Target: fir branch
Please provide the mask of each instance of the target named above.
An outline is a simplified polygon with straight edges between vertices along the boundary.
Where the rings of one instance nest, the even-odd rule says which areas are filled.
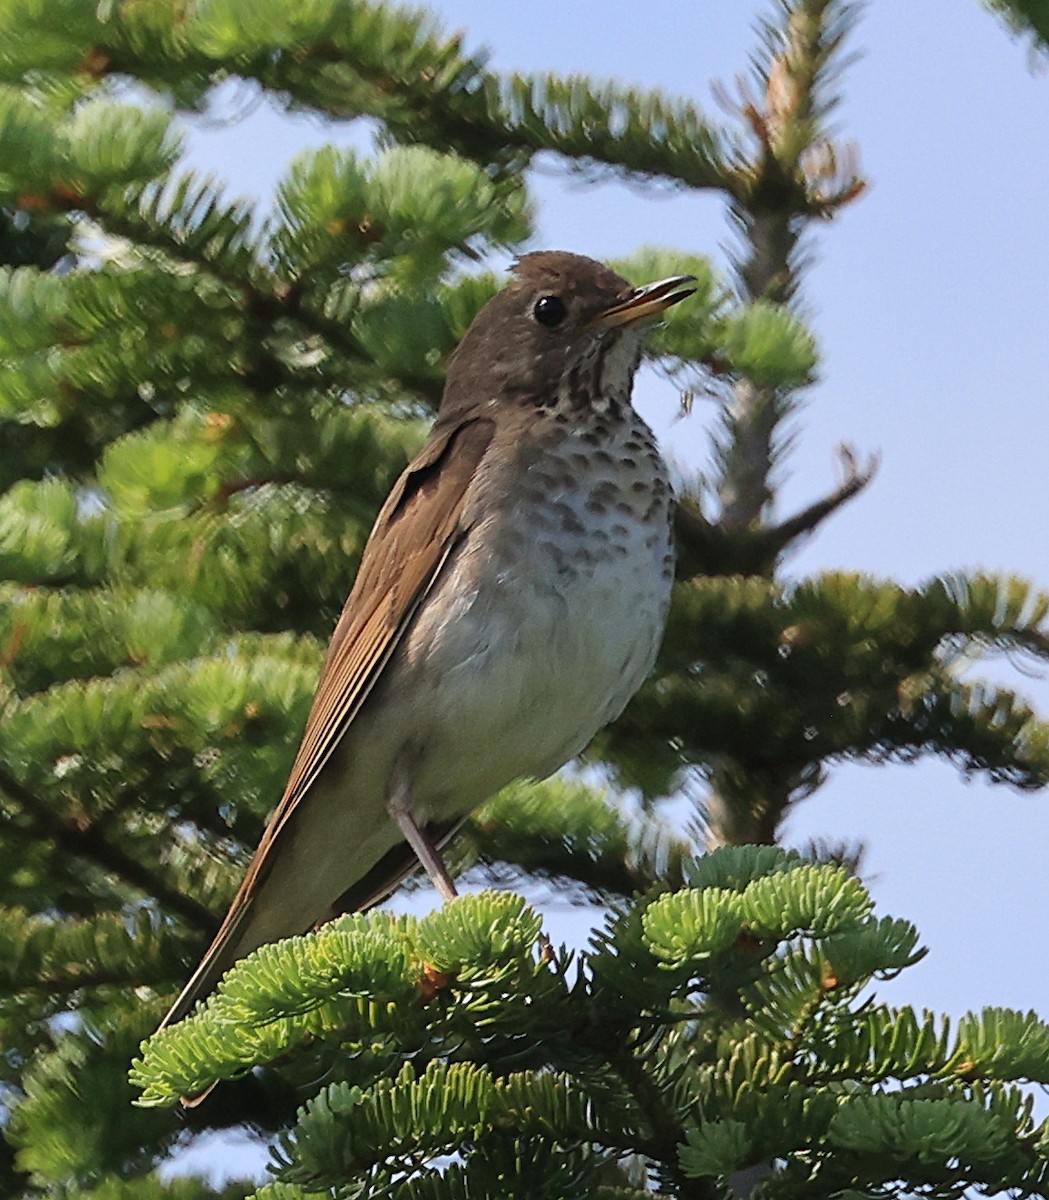
[[[298,105],[318,108],[333,117],[352,118],[365,114],[378,118],[399,139],[457,152],[489,169],[519,172],[538,151],[562,154],[574,165],[587,161],[633,177],[666,180],[694,188],[724,187],[726,153],[721,135],[691,103],[617,85],[549,74],[500,77],[483,69],[483,54],[463,55],[458,37],[441,35],[428,20],[402,10],[358,3],[342,5],[333,34],[301,32],[294,55],[278,49],[247,62],[242,70],[270,89],[292,96]]]
[[[808,506],[800,512],[770,528],[762,530],[761,540],[768,547],[768,561],[772,562],[801,537],[811,534],[824,520],[865,489],[872,480],[878,468],[879,458],[874,455],[865,466],[860,467],[850,447],[842,446],[839,450],[839,457],[845,469],[845,479],[832,493]]]
[[[0,958],[0,992],[9,998],[42,993],[53,1003],[57,999],[115,985],[125,988],[153,984],[165,986],[182,968],[181,946],[159,926],[155,926],[146,909],[95,912],[83,918],[33,914],[23,909],[8,908],[0,911],[0,939],[6,951]]]
[[[239,372],[246,383],[261,393],[272,392],[281,382],[298,383],[298,378],[281,356],[269,350],[267,336],[282,319],[298,322],[304,334],[319,332],[344,360],[371,366],[372,360],[344,323],[325,319],[317,306],[306,303],[302,284],[284,282],[268,276],[261,268],[214,254],[202,259],[195,239],[186,242],[160,215],[121,197],[118,203],[103,196],[92,200],[80,196],[66,201],[70,211],[83,211],[95,221],[101,230],[160,252],[170,262],[188,265],[234,290],[248,325],[240,342],[241,350],[251,352]]]
[[[1049,598],[1025,580],[979,576],[947,576],[915,589],[841,573],[822,576],[788,588],[763,579],[696,577],[676,589],[660,667],[617,724],[606,753],[624,778],[660,795],[684,765],[698,767],[717,780],[712,805],[720,842],[772,840],[787,807],[818,784],[829,764],[846,759],[913,761],[920,753],[938,753],[961,766],[1022,787],[1039,787],[1049,775],[1049,731],[1022,699],[1006,690],[959,684],[958,671],[993,650],[1046,656],[1049,646],[1045,625]],[[644,762],[646,775],[636,773],[636,761]],[[755,723],[763,730],[761,740],[753,738]]]
[[[0,790],[19,807],[33,835],[49,839],[65,852],[125,881],[146,896],[155,898],[194,928],[206,933],[212,932],[215,926],[215,915],[208,909],[167,882],[159,873],[149,869],[119,846],[102,835],[96,826],[64,819],[43,799],[22,783],[6,769],[0,767]]]
[[[662,1174],[674,1183],[674,1194],[682,1200],[721,1200],[722,1191],[711,1179],[688,1179],[678,1169],[679,1148],[685,1141],[685,1132],[677,1114],[668,1104],[663,1090],[658,1086],[630,1047],[621,1044],[610,1053],[609,1063],[626,1085],[644,1115],[649,1131],[648,1136],[635,1136],[632,1140],[634,1149],[660,1165]]]
[[[960,1181],[1020,1182],[1047,1173],[1026,1100],[1002,1081],[1044,1078],[1049,1028],[1032,1015],[993,1011],[963,1021],[954,1046],[932,1021],[858,1002],[870,982],[918,961],[917,932],[907,922],[873,917],[867,889],[838,865],[813,864],[778,848],[743,847],[701,857],[685,868],[692,887],[629,904],[600,936],[572,989],[534,953],[540,918],[517,896],[488,893],[463,897],[422,920],[379,913],[342,919],[317,933],[266,947],[239,964],[199,1014],[150,1038],[132,1072],[146,1105],[171,1104],[180,1093],[334,1038],[348,1078],[327,1085],[280,1142],[278,1165],[286,1182],[317,1187],[385,1186],[392,1172],[416,1180],[423,1196],[441,1182],[432,1158],[458,1152],[470,1177],[521,1180],[520,1153],[531,1135],[583,1157],[580,1178],[590,1179],[608,1149],[642,1158],[672,1196],[721,1197],[729,1175],[743,1188],[754,1157],[776,1159],[776,1181],[821,1184],[832,1160],[844,1187],[884,1178],[882,1160],[864,1157],[849,1104],[862,1105],[887,1079],[904,1082],[871,1141],[880,1154],[890,1140],[904,1164],[934,1135],[958,1147],[966,1129],[976,1137],[957,1175]],[[527,1033],[533,1056],[522,1071],[520,1044],[506,1032]],[[516,1154],[504,1164],[500,1148],[509,1136]],[[392,1081],[390,1065],[405,1063]]]
[[[320,305],[307,301],[304,286],[268,276],[257,256],[262,249],[249,243],[235,245],[235,253],[201,252],[202,234],[192,227],[203,220],[198,210],[203,208],[210,224],[225,222],[229,225],[228,238],[245,237],[248,213],[239,203],[220,209],[220,194],[211,184],[185,176],[175,184],[175,197],[153,183],[140,188],[91,194],[55,190],[48,196],[48,206],[58,211],[85,214],[105,233],[133,242],[136,247],[157,250],[167,262],[188,266],[230,288],[239,298],[239,306],[249,325],[238,344],[251,355],[239,372],[247,383],[262,392],[270,392],[282,381],[299,382],[282,357],[268,348],[267,336],[280,320],[296,321],[304,335],[321,334],[342,359],[371,367],[373,360],[343,322],[325,318]],[[430,401],[434,401],[433,381],[403,380]],[[175,216],[187,223],[192,236],[171,223]],[[188,212],[177,208],[179,188],[185,192],[182,203],[190,205]]]
[[[1014,33],[1026,32],[1030,37],[1034,47],[1043,56],[1049,52],[1049,4],[1044,0],[983,0],[986,6],[1000,15]]]
[[[345,363],[374,370],[375,358],[354,334],[347,319],[326,314],[327,290],[312,289],[305,281],[284,279],[271,273],[264,260],[269,254],[265,242],[235,244],[235,253],[201,252],[202,235],[195,229],[188,238],[173,220],[190,223],[192,215],[179,210],[176,196],[168,197],[165,190],[151,185],[136,192],[103,194],[95,197],[55,197],[70,211],[83,211],[105,232],[159,252],[165,260],[191,267],[234,291],[247,325],[238,343],[245,360],[240,369],[241,378],[260,393],[271,393],[281,382],[301,385],[301,377],[270,345],[270,336],[281,323],[292,323],[303,340],[318,334],[328,345],[344,376]],[[237,203],[220,208],[221,194],[207,181],[199,182],[185,175],[174,190],[187,189],[192,209],[203,208],[231,226],[227,236],[233,240],[245,236],[247,210]],[[443,381],[404,370],[392,375],[404,392],[418,396],[436,408]]]
[[[219,14],[203,9],[146,20],[139,10],[117,9],[104,19],[81,12],[67,34],[70,61],[90,61],[93,77],[130,75],[171,93],[176,102],[200,107],[221,66],[257,83],[292,106],[343,119],[374,116],[399,140],[452,150],[501,175],[520,172],[538,152],[554,152],[577,169],[584,162],[621,174],[696,188],[724,188],[730,154],[725,136],[690,102],[620,85],[549,74],[500,76],[486,69],[484,52],[464,53],[459,36],[444,34],[429,16],[401,8],[347,1],[341,4],[313,6],[279,19],[271,7],[262,19],[247,3],[225,5]],[[33,58],[34,42],[27,37],[11,52],[22,73],[53,63]]]
[[[741,299],[792,305],[798,287],[799,247],[808,224],[855,198],[862,186],[845,155],[837,155],[821,126],[833,102],[824,95],[838,67],[842,44],[853,18],[853,7],[838,0],[791,0],[780,5],[780,20],[767,22],[762,56],[755,60],[755,83],[763,89],[760,99],[744,93],[738,109],[753,131],[756,147],[750,158],[741,158],[736,168],[731,213],[740,233],[743,253],[734,266]],[[759,526],[772,500],[772,472],[784,447],[777,444],[778,430],[797,405],[788,392],[749,377],[738,381],[724,413],[722,432],[718,443],[719,475],[716,488],[721,504],[721,522],[727,531],[747,531]],[[836,180],[841,159],[848,178]]]

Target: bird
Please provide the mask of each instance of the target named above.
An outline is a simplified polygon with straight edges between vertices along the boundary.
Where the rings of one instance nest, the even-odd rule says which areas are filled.
[[[671,481],[651,431],[632,406],[632,390],[647,325],[693,292],[691,275],[676,275],[639,288],[591,258],[562,251],[537,251],[518,258],[510,282],[479,311],[450,358],[443,394],[428,441],[395,483],[369,535],[352,589],[334,632],[291,774],[220,929],[159,1028],[181,1020],[209,995],[232,965],[262,945],[309,931],[336,913],[365,910],[385,898],[421,863],[444,900],[457,894],[439,850],[477,806],[517,778],[545,779],[579,754],[600,728],[616,718],[652,669],[665,627],[674,570]]]

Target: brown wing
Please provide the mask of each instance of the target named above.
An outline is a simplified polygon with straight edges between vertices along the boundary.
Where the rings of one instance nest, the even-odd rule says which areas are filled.
[[[380,513],[365,548],[357,578],[336,627],[304,733],[285,791],[271,818],[240,887],[209,950],[161,1026],[177,1021],[210,991],[235,958],[238,929],[245,918],[259,882],[267,869],[280,833],[328,759],[371,690],[463,530],[461,522],[464,497],[493,433],[492,421],[472,417],[435,430],[429,443],[401,476]]]
[[[408,623],[456,541],[466,489],[490,440],[493,423],[475,418],[438,433],[402,474],[379,514],[366,546],[355,582],[334,632],[301,743],[283,796],[268,825],[233,906],[264,869],[270,846],[332,753],[400,639]]]
[[[466,491],[492,435],[491,421],[475,420],[457,425],[432,440],[401,476],[377,519],[364,552],[357,578],[335,629],[303,737],[283,798],[270,827],[279,827],[283,810],[292,808],[313,782],[372,686],[455,543]]]

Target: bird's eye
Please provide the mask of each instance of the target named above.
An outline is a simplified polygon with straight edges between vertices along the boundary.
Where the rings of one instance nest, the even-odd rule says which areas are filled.
[[[533,314],[537,322],[548,327],[553,327],[561,323],[566,315],[566,307],[561,298],[555,295],[544,295],[537,300],[533,309]]]

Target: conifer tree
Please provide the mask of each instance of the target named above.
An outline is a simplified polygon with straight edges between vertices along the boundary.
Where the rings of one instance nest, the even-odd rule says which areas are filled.
[[[920,958],[919,934],[906,921],[874,915],[868,892],[846,867],[774,846],[784,813],[820,785],[833,763],[937,755],[998,781],[1038,788],[1049,778],[1049,730],[1012,691],[960,680],[958,664],[997,646],[1047,657],[1047,598],[1020,579],[957,574],[914,588],[843,573],[784,583],[782,555],[867,486],[872,466],[848,460],[843,486],[784,520],[771,517],[785,428],[819,360],[798,308],[804,236],[863,192],[854,154],[827,133],[842,48],[856,14],[843,0],[780,0],[762,26],[750,83],[724,127],[684,100],[577,77],[500,75],[419,13],[351,0],[199,0],[195,3],[9,0],[0,11],[0,437],[3,447],[0,504],[0,1010],[4,1108],[0,1186],[8,1195],[135,1200],[252,1193],[160,1178],[154,1168],[194,1131],[249,1123],[272,1140],[277,1176],[257,1196],[464,1197],[853,1196],[911,1191],[958,1197],[968,1186],[1049,1195],[1049,1133],[1034,1120],[1024,1084],[1049,1081],[1049,1029],[1032,1014],[988,1010],[957,1023],[883,1005],[869,987]],[[568,779],[509,789],[474,817],[459,858],[506,881],[550,876],[606,902],[610,915],[578,959],[544,941],[540,914],[510,890],[466,896],[424,918],[352,915],[239,963],[205,1010],[140,1047],[212,933],[290,765],[324,649],[375,511],[419,440],[440,394],[444,360],[498,281],[482,264],[523,246],[532,228],[526,169],[540,151],[578,169],[721,194],[740,237],[730,276],[670,249],[643,248],[616,268],[638,280],[691,270],[699,288],[651,341],[655,360],[719,403],[709,469],[679,506],[679,583],[657,674],[591,752],[609,787]],[[333,120],[372,119],[382,133],[371,156],[330,148],[301,155],[287,170],[269,220],[184,164],[176,114],[202,108],[228,78],[250,79],[275,102]],[[666,826],[657,806],[686,769],[706,778],[702,839]],[[221,1087],[187,1118],[172,1106],[219,1079]],[[621,801],[627,787],[644,797],[636,815]]]

